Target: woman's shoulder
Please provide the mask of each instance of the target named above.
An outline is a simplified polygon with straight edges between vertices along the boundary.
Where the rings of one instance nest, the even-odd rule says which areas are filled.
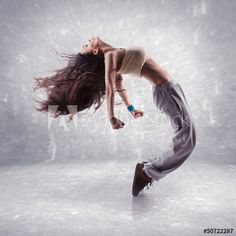
[[[112,57],[115,61],[119,61],[121,57],[122,58],[123,58],[127,50],[128,49],[122,48],[117,48],[113,50],[111,50],[109,51],[104,54],[105,59],[107,57]]]
[[[120,53],[127,50],[125,49],[127,48],[113,48],[113,49],[108,51],[103,55],[106,55],[107,53],[107,55],[111,54],[115,55]]]
[[[123,59],[125,55],[127,49],[125,48],[114,48],[114,49],[107,52],[106,53],[105,58],[108,57],[109,57],[113,60],[110,60],[113,65],[112,66],[114,70],[118,71],[121,66]]]

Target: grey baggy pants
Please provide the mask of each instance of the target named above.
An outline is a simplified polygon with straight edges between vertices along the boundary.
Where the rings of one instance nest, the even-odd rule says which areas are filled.
[[[196,133],[194,121],[181,86],[173,79],[160,85],[153,86],[153,98],[154,102],[161,112],[167,114],[175,131],[175,135],[172,140],[171,150],[168,150],[159,157],[155,158],[144,163],[144,170],[147,175],[153,179],[157,181],[168,174],[173,171],[177,168],[189,157],[193,150],[195,146],[196,142]]]

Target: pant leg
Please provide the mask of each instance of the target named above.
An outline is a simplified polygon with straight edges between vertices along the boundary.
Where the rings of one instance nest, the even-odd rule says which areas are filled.
[[[161,112],[167,114],[170,119],[173,129],[174,127],[175,135],[172,139],[172,144],[170,149],[165,152],[159,157],[153,159],[144,164],[144,169],[147,175],[157,181],[168,174],[173,171],[177,168],[189,157],[193,150],[195,146],[196,142],[196,132],[194,120],[182,89],[180,85],[172,79],[172,80],[160,85],[154,86],[153,89],[153,98],[154,102]]]

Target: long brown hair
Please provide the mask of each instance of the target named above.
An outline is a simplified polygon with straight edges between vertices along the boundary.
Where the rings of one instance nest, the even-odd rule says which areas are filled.
[[[66,58],[68,62],[67,66],[61,69],[55,70],[53,75],[49,77],[39,78],[33,78],[36,83],[34,90],[42,88],[46,90],[47,94],[47,99],[43,101],[39,101],[34,99],[36,102],[40,103],[40,107],[35,109],[42,112],[49,112],[49,105],[58,105],[58,110],[54,113],[54,117],[57,117],[61,115],[66,115],[71,114],[67,106],[70,105],[77,105],[77,112],[87,109],[94,105],[95,111],[99,108],[104,100],[105,96],[105,70],[104,55],[102,54],[95,55],[91,53],[79,53],[77,54],[60,54],[61,57]]]

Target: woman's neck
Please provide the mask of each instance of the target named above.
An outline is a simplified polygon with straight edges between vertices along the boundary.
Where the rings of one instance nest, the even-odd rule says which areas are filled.
[[[103,42],[103,43],[99,45],[99,48],[102,53],[105,54],[106,52],[114,50],[114,49],[115,48],[110,45]]]

